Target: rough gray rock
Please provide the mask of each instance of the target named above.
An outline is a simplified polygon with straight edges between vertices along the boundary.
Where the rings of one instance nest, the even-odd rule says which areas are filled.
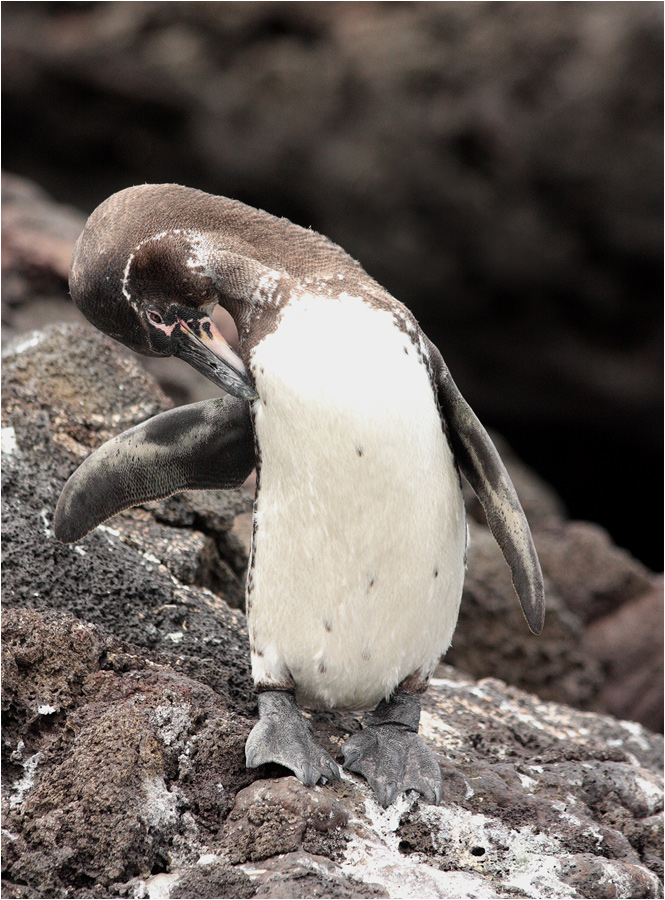
[[[164,523],[171,522],[172,541],[148,543],[139,526],[127,527],[141,515],[134,513],[114,518],[73,547],[59,544],[53,537],[51,524],[59,493],[65,481],[87,453],[104,440],[170,405],[153,380],[127,356],[117,352],[114,343],[87,327],[54,325],[50,331],[33,334],[5,354],[3,364],[3,427],[7,453],[3,453],[3,604],[68,610],[85,621],[100,625],[121,639],[178,661],[184,672],[192,668],[218,691],[232,690],[237,709],[254,709],[255,703],[250,681],[244,620],[217,595],[189,584],[191,572],[180,582],[173,575],[184,546],[200,545],[204,531],[211,538],[208,548],[216,571],[225,545],[229,548],[227,567],[237,565],[240,553],[237,539],[230,537],[234,512],[247,508],[251,498],[236,491],[202,499],[199,493],[154,504],[150,527],[164,536]],[[209,652],[189,655],[202,642]]]
[[[624,550],[615,546],[605,530],[591,523],[550,520],[534,530],[534,538],[543,568],[568,609],[583,623],[580,651],[583,658],[598,663],[604,677],[599,692],[587,694],[586,708],[610,712],[618,717],[636,719],[655,731],[663,731],[663,578],[653,574]]]
[[[633,718],[655,731],[663,732],[663,577],[653,579],[650,589],[621,606],[614,612],[596,620],[585,631],[583,642],[586,653],[600,662],[606,673],[601,690],[592,703],[593,708],[609,712],[616,716]]]
[[[29,336],[5,356],[3,370],[3,824],[3,897],[219,896],[289,897],[542,897],[658,897],[662,889],[662,739],[636,724],[546,703],[492,678],[477,682],[443,666],[423,702],[422,731],[441,763],[445,798],[440,808],[427,807],[409,793],[384,812],[360,779],[347,775],[340,784],[308,789],[274,765],[247,771],[243,746],[255,717],[244,618],[219,595],[194,582],[182,559],[183,546],[199,552],[205,536],[219,548],[233,532],[235,513],[246,508],[242,494],[178,497],[112,520],[72,548],[56,543],[50,527],[59,489],[83,455],[105,437],[164,407],[166,400],[151,380],[107,339],[88,329],[65,325]],[[466,604],[480,597],[479,620],[502,608],[519,610],[510,586],[501,580],[481,525],[473,528],[477,554]],[[319,713],[311,716],[318,741],[341,763],[341,744],[360,725],[356,716]],[[553,603],[554,641],[574,664],[572,613]],[[548,653],[545,669],[556,679],[566,674]],[[533,657],[524,663],[534,669],[543,661]]]
[[[468,487],[464,494],[470,521],[469,563],[459,623],[447,661],[478,677],[494,675],[546,698],[639,721],[655,731],[663,731],[663,580],[614,543],[607,532],[597,524],[569,520],[559,498],[542,479],[519,460],[503,439],[494,436],[526,511],[547,583],[547,637],[534,643],[524,631],[520,611],[510,600],[509,578],[498,549],[487,531],[485,515]]]
[[[469,521],[470,540],[467,555],[468,562],[458,625],[445,661],[476,677],[496,677],[546,698],[588,709],[600,691],[603,678],[601,666],[596,657],[583,647],[584,626],[579,617],[570,611],[545,566],[547,607],[545,638],[535,640],[526,627],[522,612],[515,598],[510,576],[503,557],[488,528]],[[538,531],[533,531],[538,548]]]
[[[244,742],[248,733],[247,722],[224,708],[214,690],[175,671],[121,651],[117,642],[102,639],[98,629],[67,618],[45,618],[35,610],[6,611],[3,635],[11,685],[25,676],[35,687],[28,706],[35,719],[12,750],[13,769],[24,773],[8,796],[6,844],[4,862],[11,872],[10,880],[57,895],[59,890],[101,884],[107,887],[163,868],[170,853],[192,852],[187,839],[204,825],[212,798],[216,820],[224,818],[234,792],[251,778],[244,767]],[[104,655],[89,666],[78,693],[71,691],[63,704],[57,688],[70,662],[72,638],[81,630],[105,649]],[[18,704],[11,694],[6,698],[9,715],[15,717]],[[226,784],[209,785],[210,776]]]
[[[3,896],[151,896],[158,887],[162,896],[350,897],[397,896],[424,897],[659,897],[662,870],[662,740],[638,726],[545,703],[494,680],[475,682],[448,668],[426,696],[422,731],[439,755],[444,779],[444,801],[438,809],[421,804],[415,794],[402,795],[388,810],[381,810],[362,781],[346,774],[341,784],[310,789],[290,777],[272,778],[245,769],[243,747],[251,723],[209,687],[151,659],[149,654],[131,653],[99,629],[66,616],[14,608],[4,612],[5,703],[2,717],[11,723],[2,743],[11,763],[3,772]],[[334,728],[333,743],[337,748],[349,732],[344,720]],[[70,677],[73,657],[77,659],[76,677]]]
[[[538,528],[538,551],[542,564],[556,584],[558,589],[565,598],[567,606],[586,623],[592,622],[643,595],[655,586],[654,575],[624,550],[612,544],[610,537],[604,529],[590,523],[550,520]]]

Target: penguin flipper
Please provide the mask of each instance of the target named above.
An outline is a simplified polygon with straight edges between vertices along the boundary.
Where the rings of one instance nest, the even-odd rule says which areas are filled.
[[[485,512],[490,529],[502,552],[511,571],[513,583],[530,630],[538,635],[544,626],[545,604],[543,577],[529,526],[513,484],[490,437],[455,384],[437,348],[427,339],[440,407],[448,427],[449,437],[458,465],[476,494]]]
[[[123,510],[151,500],[162,499],[180,491],[199,489],[226,489],[239,487],[255,467],[255,452],[252,422],[247,401],[229,397],[195,403],[164,412],[106,442],[86,459],[65,484],[56,508],[53,525],[56,538],[63,543],[75,543],[104,521]]]

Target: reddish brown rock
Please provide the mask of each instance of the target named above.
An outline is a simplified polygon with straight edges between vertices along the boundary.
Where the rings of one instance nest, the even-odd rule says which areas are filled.
[[[609,712],[620,718],[633,718],[655,731],[663,732],[663,578],[653,578],[651,589],[626,602],[617,610],[595,620],[586,630],[584,636],[584,650],[599,661],[604,669],[604,680],[602,688],[593,705],[596,709]]]
[[[567,605],[586,624],[651,590],[655,585],[652,574],[626,551],[613,544],[607,532],[599,526],[591,523],[550,520],[536,531],[535,540],[541,564]]]
[[[307,852],[329,856],[340,856],[345,843],[343,829],[348,823],[349,816],[346,807],[327,792],[310,790],[292,776],[268,781],[257,781],[237,794],[234,807],[220,833],[223,845],[227,847],[231,861],[237,863],[260,859],[294,851],[302,846]]]

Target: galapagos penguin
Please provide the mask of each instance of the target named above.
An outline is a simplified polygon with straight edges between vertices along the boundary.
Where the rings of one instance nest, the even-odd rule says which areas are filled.
[[[122,509],[184,490],[239,487],[255,466],[257,481],[246,595],[252,669],[260,716],[245,745],[249,768],[271,761],[287,766],[307,786],[341,777],[337,764],[316,742],[298,703],[329,709],[366,711],[362,728],[343,745],[344,767],[366,777],[385,807],[402,791],[415,788],[428,802],[441,802],[441,774],[435,757],[418,733],[421,695],[453,635],[462,594],[467,534],[459,471],[465,475],[478,496],[509,567],[529,628],[539,634],[544,623],[544,587],[530,530],[514,488],[490,438],[458,390],[437,348],[428,340],[410,311],[379,285],[346,252],[321,235],[238,202],[173,184],[133,186],[110,197],[92,213],[74,249],[69,286],[75,304],[96,327],[141,354],[182,357],[230,395],[165,412],[109,441],[90,456],[66,483],[56,509],[54,528],[57,539],[71,543]],[[210,315],[217,302],[231,313],[239,334],[238,355],[224,341]]]

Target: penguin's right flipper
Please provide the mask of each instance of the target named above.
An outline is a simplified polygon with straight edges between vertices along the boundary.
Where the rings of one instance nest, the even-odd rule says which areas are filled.
[[[160,414],[112,439],[93,452],[67,481],[58,502],[54,519],[54,534],[63,543],[75,543],[104,521],[123,510],[151,500],[162,499],[180,491],[199,489],[226,489],[240,487],[255,466],[255,447],[250,409],[246,401],[230,397],[186,405]]]
[[[545,599],[543,577],[530,529],[515,489],[491,439],[455,384],[437,348],[427,340],[440,406],[448,428],[449,437],[458,465],[479,499],[486,515],[489,527],[511,570],[513,583],[529,627],[537,635],[543,630],[545,611]]]

